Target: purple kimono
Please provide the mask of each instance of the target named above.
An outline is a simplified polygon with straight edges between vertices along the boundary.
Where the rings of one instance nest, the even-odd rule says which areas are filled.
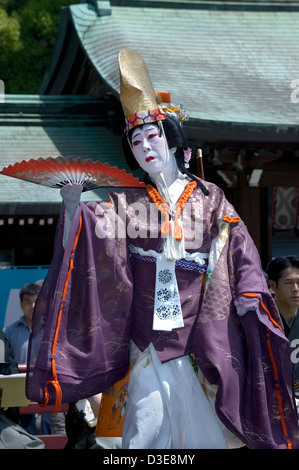
[[[189,263],[176,264],[176,275],[185,327],[167,331],[152,330],[156,264],[150,258],[131,256],[129,245],[147,250],[163,251],[161,236],[151,236],[155,223],[148,214],[152,213],[152,203],[145,189],[130,189],[121,194],[111,193],[109,206],[103,208],[98,203],[79,204],[72,222],[66,248],[62,246],[63,224],[63,210],[58,224],[53,260],[36,305],[29,348],[32,352],[40,341],[38,356],[28,358],[27,396],[36,401],[54,403],[58,394],[63,402],[72,402],[102,392],[126,375],[129,364],[130,339],[143,351],[152,342],[162,362],[192,353],[198,365],[209,382],[217,386],[216,411],[222,422],[250,448],[299,448],[298,427],[293,388],[293,368],[290,345],[282,330],[278,313],[271,297],[261,268],[259,256],[243,222],[239,220],[234,208],[227,202],[221,190],[211,183],[204,182],[210,194],[205,197],[197,187],[188,201],[192,221],[202,220],[201,245],[188,248],[189,252],[211,253],[213,241],[219,240],[221,246],[215,266],[209,263],[206,273]],[[145,215],[136,218],[131,208],[137,203],[146,209]],[[222,237],[220,224],[225,221]],[[187,240],[189,228],[183,229]],[[157,228],[162,223],[157,215]]]

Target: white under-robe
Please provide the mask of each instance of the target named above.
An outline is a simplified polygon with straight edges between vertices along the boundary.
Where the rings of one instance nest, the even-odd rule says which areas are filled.
[[[122,448],[127,449],[226,449],[230,447],[226,441],[223,431],[223,426],[204,392],[188,356],[174,359],[162,364],[152,344],[142,353],[138,349],[135,344],[131,346],[131,364],[134,364],[131,372],[128,391],[125,420],[123,429]],[[238,443],[237,447],[243,444],[237,439]],[[232,440],[237,444],[233,435]]]

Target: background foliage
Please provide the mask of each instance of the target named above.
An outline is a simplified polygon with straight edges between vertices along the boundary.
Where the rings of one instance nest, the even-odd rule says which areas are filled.
[[[5,94],[37,94],[43,76],[51,58],[57,38],[57,36],[61,13],[61,7],[80,3],[80,1],[72,0],[0,0],[0,78],[5,82]]]

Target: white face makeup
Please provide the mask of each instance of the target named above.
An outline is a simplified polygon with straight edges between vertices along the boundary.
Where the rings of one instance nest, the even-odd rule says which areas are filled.
[[[160,134],[160,130],[156,124],[146,124],[141,127],[135,128],[133,132],[131,141],[133,154],[136,160],[142,169],[149,174],[155,174],[163,171],[169,160],[169,150],[164,134]]]

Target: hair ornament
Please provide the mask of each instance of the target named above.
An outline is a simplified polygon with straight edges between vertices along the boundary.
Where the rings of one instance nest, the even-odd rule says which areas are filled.
[[[182,104],[178,104],[177,106],[170,104],[167,106],[163,106],[162,109],[166,115],[168,115],[174,118],[182,125],[182,123],[183,121],[187,121],[189,118],[189,116],[187,112],[183,109],[183,105]]]
[[[188,149],[183,149],[184,156],[185,168],[189,168],[189,162],[191,158],[192,154],[192,152],[191,148],[188,147]]]
[[[170,92],[162,92],[156,91],[157,102],[158,104],[161,108],[165,115],[171,116],[173,118],[182,125],[182,121],[186,121],[190,118],[189,117],[188,113],[183,109],[183,105],[181,103],[176,106],[174,106],[171,102]]]

